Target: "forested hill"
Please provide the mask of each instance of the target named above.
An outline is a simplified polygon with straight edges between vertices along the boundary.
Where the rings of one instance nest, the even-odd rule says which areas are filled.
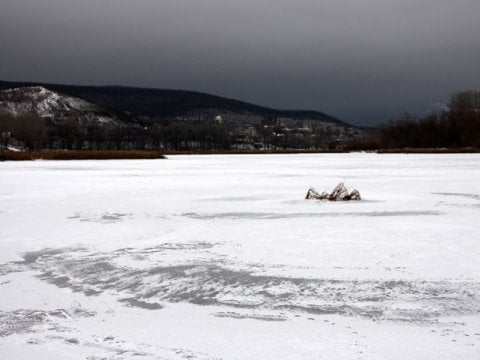
[[[349,125],[329,115],[315,111],[291,110],[278,110],[260,106],[241,101],[193,91],[141,88],[117,86],[82,86],[36,83],[0,81],[0,90],[19,87],[32,86],[40,86],[53,91],[80,98],[117,113],[122,112],[128,112],[137,117],[144,116],[153,117],[171,117],[178,116],[201,109],[221,109],[233,113],[261,115],[266,118],[285,117],[291,117],[299,119],[308,119],[341,124],[348,126]]]

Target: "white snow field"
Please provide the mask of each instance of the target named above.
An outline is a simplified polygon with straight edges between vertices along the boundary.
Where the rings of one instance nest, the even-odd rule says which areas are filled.
[[[171,156],[166,160],[130,161],[0,162],[0,356],[1,360],[42,359],[146,359],[422,359],[480,359],[480,155],[384,155],[357,154],[200,156]],[[359,190],[363,199],[357,202],[324,202],[303,199],[309,187],[329,191],[340,182]]]

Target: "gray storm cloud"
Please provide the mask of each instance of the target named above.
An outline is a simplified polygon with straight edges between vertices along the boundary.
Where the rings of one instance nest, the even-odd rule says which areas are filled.
[[[114,84],[198,90],[279,108],[303,108],[321,110],[353,123],[371,124],[381,122],[408,111],[420,114],[429,110],[431,105],[446,101],[450,93],[461,89],[480,88],[480,20],[480,0],[325,0],[259,0],[253,1],[207,0],[0,0],[0,79],[85,84]]]

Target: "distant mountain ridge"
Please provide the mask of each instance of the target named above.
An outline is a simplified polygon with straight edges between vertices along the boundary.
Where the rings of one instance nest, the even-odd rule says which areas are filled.
[[[14,82],[0,81],[0,90],[23,87],[40,87],[56,92],[85,100],[115,114],[129,114],[137,118],[157,118],[180,117],[193,112],[206,110],[213,111],[223,111],[231,113],[259,115],[267,119],[284,118],[307,119],[315,121],[334,123],[348,127],[354,127],[334,117],[317,111],[299,110],[283,110],[273,109],[241,101],[194,91],[158,89],[117,86],[85,86],[50,84],[31,82]]]
[[[199,151],[273,149],[340,149],[350,142],[362,137],[362,130],[323,113],[315,111],[277,110],[240,101],[193,91],[152,89],[111,86],[82,86],[13,82],[0,82],[0,133],[3,140],[0,144],[0,150],[13,146],[19,149],[31,149],[103,150],[107,149],[128,150],[170,150]]]

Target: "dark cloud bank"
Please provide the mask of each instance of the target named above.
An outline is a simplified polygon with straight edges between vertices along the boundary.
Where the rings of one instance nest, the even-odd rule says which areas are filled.
[[[198,90],[278,108],[317,109],[354,123],[371,124],[384,121],[408,111],[421,114],[446,101],[450,93],[464,89],[480,88],[480,20],[480,1],[476,0],[255,0],[75,0],[0,0],[0,79],[7,80],[54,82],[77,84],[113,84]]]

